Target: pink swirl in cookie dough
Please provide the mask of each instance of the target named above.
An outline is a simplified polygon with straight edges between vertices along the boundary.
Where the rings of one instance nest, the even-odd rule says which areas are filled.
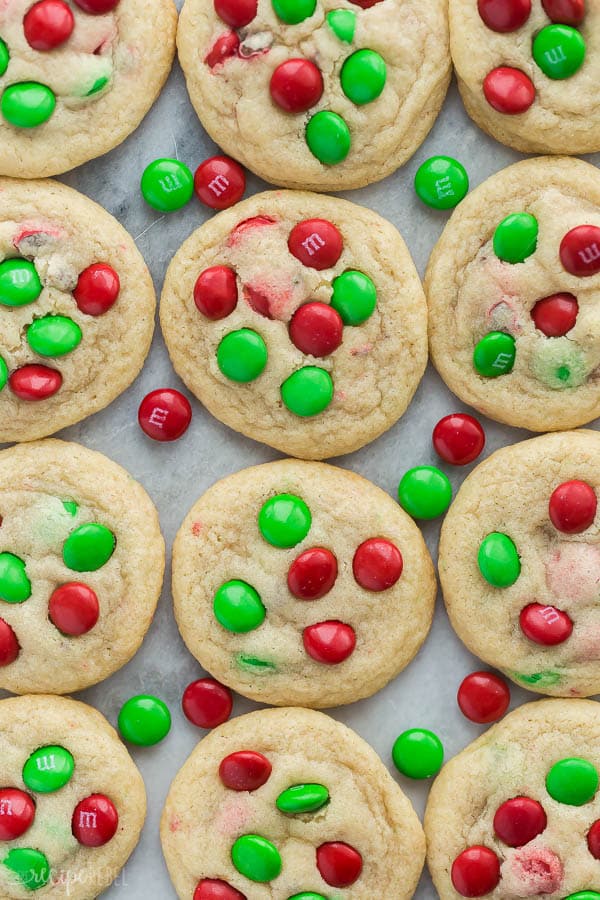
[[[58,240],[63,236],[62,230],[55,226],[47,224],[37,224],[23,223],[15,235],[12,242],[14,247],[18,248],[19,244],[26,240],[40,236],[46,236],[54,238]]]
[[[237,246],[240,242],[249,232],[259,228],[276,224],[276,219],[265,215],[259,215],[250,218],[239,223],[231,232],[227,241],[227,247]]]
[[[509,854],[501,867],[502,877],[501,883],[503,896],[509,898],[515,897],[522,898],[534,897],[540,894],[550,894],[559,890],[563,880],[564,871],[562,863],[558,856],[549,849],[542,847],[526,847]]]
[[[278,290],[267,282],[259,284],[242,286],[244,298],[250,307],[259,314],[269,319],[275,319],[287,321],[291,316],[290,305],[293,300],[293,290]]]
[[[215,818],[215,826],[217,833],[230,837],[236,835],[242,834],[253,816],[253,812],[246,798],[236,797],[222,803]]]
[[[600,546],[579,542],[566,542],[559,545],[545,562],[546,575],[546,581],[548,588],[556,598],[584,604],[594,602],[600,599]]]

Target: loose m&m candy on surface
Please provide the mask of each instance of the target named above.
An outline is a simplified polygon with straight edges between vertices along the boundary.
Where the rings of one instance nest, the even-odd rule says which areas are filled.
[[[143,694],[132,697],[123,704],[118,716],[118,728],[123,738],[130,743],[141,746],[151,746],[163,740],[169,732],[171,725],[171,716],[167,705],[160,699],[152,695]]]
[[[469,179],[465,168],[458,160],[446,156],[434,156],[425,161],[418,169],[414,181],[415,191],[424,204],[437,210],[448,210],[458,205],[468,192],[469,188]]]
[[[140,185],[143,197],[147,204],[157,211],[164,213],[169,213],[180,209],[190,201],[194,191],[194,176],[188,167],[177,159],[161,158],[150,163],[143,172]]]
[[[243,168],[234,160],[225,156],[215,156],[206,160],[199,165],[194,175],[194,191],[199,200],[208,207],[217,210],[223,210],[233,205],[243,198],[246,187],[246,180]]]
[[[148,437],[160,442],[171,442],[180,438],[187,430],[190,424],[192,416],[192,409],[190,403],[184,395],[175,389],[164,388],[155,390],[146,395],[142,401],[138,410],[138,421],[141,428]]]

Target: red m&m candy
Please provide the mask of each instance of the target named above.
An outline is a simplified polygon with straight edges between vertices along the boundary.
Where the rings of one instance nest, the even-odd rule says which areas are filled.
[[[301,222],[292,229],[288,241],[288,247],[292,255],[298,259],[305,266],[319,270],[323,270],[335,266],[343,252],[343,239],[341,234],[334,224],[324,219],[311,219]]]
[[[315,64],[306,59],[296,58],[281,63],[274,71],[270,83],[270,91],[273,101],[281,108],[287,112],[294,113],[304,112],[317,103],[323,94],[323,79],[320,71]]]
[[[494,890],[500,881],[500,861],[494,852],[485,846],[473,846],[462,852],[454,861],[451,871],[452,884],[457,892],[465,897],[480,897]]]
[[[248,25],[256,16],[257,12],[258,0],[214,0],[214,7],[216,12],[219,17],[233,28],[237,29]]]
[[[63,44],[70,36],[74,27],[74,16],[68,4],[62,0],[41,0],[31,7],[26,14],[23,21],[24,31],[27,41],[32,48],[39,51],[49,51]]]
[[[77,285],[73,293],[77,305],[82,313],[93,316],[100,316],[107,312],[113,305],[117,299],[120,291],[120,280],[118,274],[111,266],[101,263],[97,263],[90,266],[80,274]]]
[[[521,796],[508,800],[499,807],[494,817],[494,829],[497,836],[506,844],[511,847],[521,847],[528,843],[545,830],[547,823],[547,818],[543,808],[540,803],[530,798]]]
[[[138,412],[138,422],[144,433],[153,439],[162,442],[168,442],[176,440],[182,436],[189,426],[192,416],[192,408],[186,397],[177,390],[165,388],[155,390],[146,395],[140,405]]]
[[[58,630],[67,635],[78,636],[89,632],[97,623],[99,616],[99,603],[96,593],[87,585],[77,582],[72,582],[60,586],[52,594],[49,601],[49,618]]]
[[[343,336],[343,321],[339,313],[334,308],[327,304],[314,301],[301,305],[294,315],[290,323],[290,337],[295,346],[304,353],[319,358],[326,356],[332,353],[341,345]]]
[[[487,27],[494,31],[502,33],[511,32],[520,28],[529,18],[531,11],[531,0],[478,0],[478,10],[481,17]]]
[[[553,22],[563,24],[574,26],[580,25],[583,21],[585,17],[585,0],[542,0],[542,5],[546,13]]]
[[[504,680],[490,672],[481,671],[469,674],[462,682],[458,690],[457,699],[459,707],[466,718],[478,724],[487,724],[499,720],[507,710],[510,702],[510,689]]]
[[[239,792],[253,792],[265,784],[271,775],[272,767],[268,759],[263,755],[255,751],[243,750],[231,754],[223,759],[219,768],[219,776],[223,784],[230,789]]]
[[[23,400],[32,401],[44,400],[56,394],[62,384],[62,375],[58,371],[42,365],[26,365],[14,371],[9,378],[9,385],[14,394]]]
[[[238,294],[235,270],[224,266],[215,266],[205,270],[199,275],[194,288],[194,301],[196,306],[201,313],[211,320],[217,320],[227,317],[236,307],[238,300]]]
[[[290,592],[299,599],[306,600],[314,600],[322,598],[331,590],[336,580],[338,571],[337,560],[333,553],[327,549],[318,547],[309,549],[300,554],[292,564],[288,573],[287,581]]]
[[[205,729],[211,729],[225,722],[231,714],[233,703],[231,693],[228,688],[212,678],[202,678],[189,684],[185,690],[182,699],[182,708],[186,717],[192,724]]]
[[[459,413],[444,416],[436,425],[433,431],[432,439],[434,448],[440,457],[448,463],[459,466],[466,465],[474,461],[481,453],[485,444],[485,433],[480,423],[470,415]]]
[[[560,337],[568,333],[575,325],[578,313],[578,302],[574,295],[565,292],[555,294],[544,298],[536,302],[531,312],[532,318],[537,329],[549,337]]]
[[[393,586],[401,576],[403,568],[403,558],[397,547],[388,540],[381,538],[372,538],[362,543],[355,553],[353,560],[353,571],[354,577],[358,584],[366,590],[379,592],[386,590]]]
[[[549,516],[555,528],[563,533],[574,534],[583,532],[593,524],[597,508],[597,499],[594,489],[587,483],[577,480],[573,480],[559,485],[552,494],[549,503]]]
[[[517,69],[509,67],[500,67],[491,71],[486,77],[483,84],[483,89],[486,99],[491,106],[499,112],[509,115],[514,115],[523,113],[531,107],[535,98],[535,88],[530,78],[523,72]]]
[[[313,659],[318,662],[329,665],[339,664],[347,659],[354,651],[356,644],[356,636],[354,630],[350,625],[337,621],[325,621],[306,627],[303,633],[303,641],[306,652]]]
[[[520,627],[527,638],[537,644],[548,646],[552,646],[562,643],[570,637],[573,629],[573,624],[569,616],[564,612],[553,607],[535,603],[527,606],[520,613]]]
[[[338,888],[344,888],[356,883],[362,871],[363,863],[361,854],[355,849],[344,842],[329,842],[321,845],[317,850],[317,867],[323,879],[328,885]]]
[[[222,880],[214,879],[203,879],[198,883],[193,896],[193,900],[247,900],[246,896]]]
[[[102,794],[93,794],[82,800],[75,808],[72,818],[72,833],[81,845],[88,847],[99,847],[104,845],[112,839],[117,831],[119,820],[116,808],[110,799]]]
[[[205,63],[212,69],[221,64],[227,59],[237,55],[240,43],[239,38],[235,32],[231,31],[219,36],[205,58]]]
[[[33,822],[35,814],[35,803],[27,793],[17,789],[5,788],[0,790],[0,841],[13,841],[27,831]]]
[[[246,188],[246,180],[243,168],[234,160],[225,156],[215,156],[204,161],[197,169],[194,176],[194,190],[199,200],[212,209],[223,210],[237,203],[242,197]]]
[[[561,262],[566,271],[578,277],[590,277],[600,273],[600,227],[591,225],[581,225],[568,232],[563,239],[560,246],[560,256]]]
[[[600,820],[596,820],[588,831],[587,840],[589,850],[593,857],[600,860]]]
[[[0,618],[0,666],[5,666],[10,664],[18,657],[20,648],[15,634],[11,626],[5,620]]]
[[[120,1],[121,0],[75,0],[75,3],[86,12],[90,14],[100,15],[111,11],[117,7]]]

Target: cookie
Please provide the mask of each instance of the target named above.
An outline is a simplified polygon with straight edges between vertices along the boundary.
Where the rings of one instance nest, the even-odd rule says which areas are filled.
[[[277,192],[260,194],[212,218],[183,244],[168,268],[161,301],[161,324],[173,365],[185,383],[215,417],[245,435],[268,444],[289,455],[318,459],[348,453],[379,437],[405,412],[426,366],[426,306],[420,281],[405,245],[397,231],[375,213],[342,200],[308,193]]]
[[[445,0],[387,0],[217,0],[186,0],[182,9],[177,39],[179,54],[192,102],[208,134],[224,149],[265,180],[285,187],[318,190],[341,190],[361,187],[390,175],[411,156],[423,142],[438,115],[448,87],[451,69],[448,41],[448,15]]]
[[[67,3],[56,0],[9,0],[0,10],[0,174],[26,178],[59,174],[107,152],[119,144],[137,127],[156,99],[169,73],[174,55],[177,14],[173,0],[77,0]]]
[[[454,629],[472,652],[530,690],[560,696],[585,696],[600,693],[600,536],[598,528],[597,497],[600,493],[600,434],[591,430],[541,436],[497,451],[475,469],[462,486],[443,524],[439,557],[439,572],[446,604]]]
[[[213,731],[201,741],[172,782],[161,820],[161,840],[169,872],[180,900],[207,900],[219,897],[228,900],[266,900],[273,897],[295,900],[324,900],[325,896],[355,900],[380,897],[408,900],[413,894],[424,862],[425,844],[420,823],[410,803],[369,745],[345,726],[318,712],[297,708],[260,710],[237,718]]]
[[[433,362],[450,389],[466,402],[495,420],[534,431],[564,430],[586,423],[600,416],[600,173],[597,168],[579,160],[542,158],[520,162],[491,177],[462,202],[452,216],[431,256],[425,281],[430,317],[430,346]]]
[[[80,690],[111,675],[135,654],[150,624],[161,589],[164,566],[164,546],[155,509],[145,490],[122,468],[104,456],[73,443],[51,440],[15,446],[0,453],[0,687],[17,693],[36,692],[65,693]]]
[[[24,900],[30,896],[90,900],[104,891],[116,878],[138,841],[146,813],[146,798],[142,777],[114,730],[100,713],[83,703],[50,695],[29,696],[0,700],[0,732],[2,736],[2,752],[0,802],[0,894],[4,900]]]
[[[540,897],[556,900],[595,900],[599,897],[600,821],[600,794],[598,788],[600,765],[600,708],[596,702],[581,700],[544,700],[519,707],[446,764],[432,787],[425,817],[429,869],[441,900],[458,900],[462,897],[487,897],[499,900]]]
[[[110,214],[83,195],[57,182],[0,180],[0,442],[32,440],[52,433],[104,408],[133,382],[150,348],[154,325],[155,296],[150,274],[132,238]]]
[[[431,560],[418,528],[388,495],[356,474],[324,464],[285,460],[245,469],[214,484],[191,509],[178,532],[173,549],[173,591],[176,620],[189,650],[212,675],[247,697],[270,704],[324,707],[347,703],[369,696],[389,682],[410,662],[425,639],[431,623],[436,585]]]
[[[468,113],[480,128],[504,144],[526,153],[584,154],[600,151],[600,100],[597,89],[600,72],[600,0],[469,0],[449,0],[451,49],[461,95]]]

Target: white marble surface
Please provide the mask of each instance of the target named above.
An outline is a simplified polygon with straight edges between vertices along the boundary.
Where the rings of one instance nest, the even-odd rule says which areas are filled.
[[[105,410],[59,435],[101,451],[127,468],[144,485],[158,507],[169,554],[174,535],[193,501],[217,479],[250,465],[276,458],[276,452],[238,435],[212,418],[190,394],[194,415],[190,430],[175,444],[158,444],[147,439],[138,428],[136,415],[139,402],[148,391],[165,385],[183,389],[171,367],[159,327],[143,372],[130,389]],[[173,715],[173,729],[161,745],[131,751],[145,778],[149,803],[148,816],[140,844],[115,884],[103,895],[110,900],[175,900],[161,852],[158,831],[161,808],[171,780],[203,733],[188,723],[179,709],[184,686],[204,673],[182,644],[172,615],[169,566],[163,593],[154,622],[139,653],[125,668],[103,683],[82,693],[80,698],[96,706],[115,724],[120,705],[130,696],[141,692],[156,693],[168,703]],[[65,176],[64,181],[101,203],[132,233],[153,274],[158,293],[170,259],[183,240],[210,214],[195,200],[184,210],[163,218],[144,204],[137,185],[144,166],[158,156],[177,156],[193,169],[217,149],[205,134],[189,102],[180,69],[176,63],[164,92],[138,131],[117,150]],[[422,815],[429,783],[409,783],[395,772],[389,756],[394,738],[404,729],[421,725],[439,733],[449,759],[482,731],[463,718],[454,700],[457,688],[463,676],[479,666],[451,630],[440,597],[433,628],[420,654],[407,670],[374,697],[331,713],[355,729],[373,745]],[[405,238],[421,273],[449,214],[429,210],[418,201],[412,187],[415,170],[424,159],[438,153],[456,156],[466,165],[473,187],[520,156],[486,137],[467,119],[454,84],[434,129],[413,160],[383,183],[345,195],[351,200],[369,206],[393,222]],[[334,462],[358,472],[394,495],[401,475],[412,465],[438,462],[431,446],[431,429],[442,415],[464,409],[430,367],[406,415],[388,433],[363,450]],[[484,421],[487,435],[486,455],[500,446],[525,438],[526,433]],[[426,873],[415,896],[423,900],[437,897]],[[432,554],[436,555],[439,524],[431,524],[424,529]],[[470,470],[445,467],[456,489]],[[233,714],[238,715],[255,707],[251,702],[236,697]],[[535,696],[514,688],[513,705]],[[250,176],[248,194],[265,188],[265,184]]]

